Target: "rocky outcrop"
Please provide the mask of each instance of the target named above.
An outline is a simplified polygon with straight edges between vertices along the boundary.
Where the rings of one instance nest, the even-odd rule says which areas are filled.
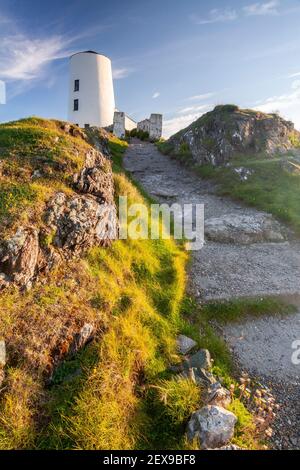
[[[251,215],[241,215],[229,214],[216,218],[211,218],[205,221],[205,234],[206,238],[212,241],[222,243],[231,243],[244,245],[261,242],[283,242],[285,239],[286,231],[270,214],[258,213]]]
[[[98,245],[106,246],[118,236],[118,225],[116,209],[114,201],[114,189],[111,162],[99,151],[92,148],[86,152],[85,164],[80,173],[74,175],[74,195],[62,192],[58,192],[49,200],[45,209],[42,226],[20,226],[12,237],[0,243],[0,289],[12,284],[22,288],[29,288],[33,280],[42,272],[48,271],[61,260],[80,255],[84,251],[91,246]],[[74,126],[63,130],[68,133],[73,128],[73,135],[76,130]]]
[[[111,241],[117,237],[116,212],[114,204],[100,203],[91,196],[83,196],[69,197],[60,191],[49,203],[45,218],[49,233],[54,233],[53,240],[53,245],[57,248],[63,250],[63,255],[67,257],[74,255],[78,255],[84,250],[94,245],[106,245],[111,243]]]
[[[257,111],[240,109],[232,104],[223,106],[218,106],[212,111],[204,115],[185,129],[172,136],[168,142],[173,154],[181,154],[182,150],[188,148],[194,163],[201,164],[223,165],[234,157],[244,155],[257,155],[271,156],[278,153],[284,153],[291,149],[299,141],[300,133],[295,131],[293,123],[286,121],[276,114],[267,114]]]

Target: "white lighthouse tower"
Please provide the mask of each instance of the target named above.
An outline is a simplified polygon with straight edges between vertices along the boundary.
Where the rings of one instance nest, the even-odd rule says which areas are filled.
[[[111,60],[105,56],[99,54],[93,51],[83,51],[75,54],[71,56],[70,61],[69,96],[68,117],[69,121],[82,127],[91,126],[105,127],[113,124],[115,105]]]

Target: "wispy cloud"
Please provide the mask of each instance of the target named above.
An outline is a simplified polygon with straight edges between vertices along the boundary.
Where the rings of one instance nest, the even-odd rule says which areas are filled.
[[[16,36],[1,37],[0,68],[0,77],[5,80],[34,80],[42,76],[46,66],[49,62],[66,57],[70,54],[70,49],[66,49],[66,40],[60,36],[54,36],[41,39],[33,39],[23,34],[19,34]]]
[[[211,105],[209,104],[202,104],[204,105],[192,106],[181,109],[176,113],[179,114],[188,114],[193,112],[194,113],[202,111],[202,112],[211,108]]]
[[[270,0],[263,2],[257,2],[247,5],[240,9],[227,8],[225,9],[211,9],[206,17],[195,14],[192,14],[189,16],[191,21],[196,24],[201,25],[217,23],[224,22],[231,22],[236,20],[244,16],[256,16],[279,15],[278,7],[280,6],[280,0]],[[286,11],[286,13],[292,11],[291,9]]]
[[[155,99],[159,97],[160,96],[160,92],[155,92],[152,96],[153,99]]]
[[[186,99],[188,101],[200,101],[204,100],[209,99],[217,94],[214,92],[210,92],[208,93],[202,94],[191,96]]]
[[[133,70],[128,68],[122,67],[124,68],[113,68],[113,78],[117,80],[118,79],[122,79],[128,77],[132,71]]]
[[[248,16],[256,16],[273,15],[277,15],[279,14],[278,10],[279,2],[278,0],[272,0],[267,2],[261,3],[256,3],[250,4],[244,7],[243,9],[244,13]]]
[[[258,110],[269,113],[274,112],[278,112],[288,119],[292,120],[299,129],[300,127],[300,80],[294,80],[291,84],[289,90],[285,93],[281,95],[277,95],[270,97],[259,103],[256,107]]]
[[[72,53],[76,52],[75,45],[79,39],[90,37],[106,28],[108,26],[102,25],[93,26],[81,32],[78,32],[74,35],[45,34],[38,37],[21,29],[19,24],[12,17],[0,16],[0,21],[1,25],[0,34],[0,41],[1,45],[0,54],[0,79],[14,83],[9,89],[9,96],[12,97],[30,89],[38,81],[43,80],[46,87],[49,86],[49,66],[55,61],[69,57]],[[125,68],[118,74],[124,76]]]
[[[204,105],[184,108],[178,111],[177,110],[177,115],[168,119],[164,120],[163,125],[163,135],[167,138],[189,125],[194,121],[213,108],[213,105],[209,104],[202,104]]]
[[[238,16],[236,10],[232,9],[227,9],[223,10],[219,9],[213,9],[209,12],[207,17],[202,17],[198,15],[194,14],[190,15],[190,18],[193,23],[200,25],[209,24],[221,22],[226,22],[236,20]]]
[[[293,78],[300,77],[300,72],[298,72],[288,75],[288,78]]]

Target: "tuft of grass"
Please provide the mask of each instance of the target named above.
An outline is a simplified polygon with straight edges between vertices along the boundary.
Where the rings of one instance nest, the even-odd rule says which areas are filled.
[[[237,423],[235,427],[235,434],[232,443],[242,448],[249,450],[258,450],[260,447],[260,445],[255,437],[255,427],[252,414],[250,413],[242,402],[236,398],[235,398],[229,406],[228,410],[235,414],[237,418]]]
[[[220,323],[224,323],[243,320],[245,316],[256,317],[264,315],[273,315],[277,314],[279,315],[292,313],[296,311],[296,307],[288,304],[279,298],[273,297],[266,297],[262,298],[253,298],[235,299],[231,301],[209,302],[202,306],[200,314],[208,320],[213,320]]]
[[[113,158],[113,169],[115,173],[118,173],[123,172],[122,165],[122,159],[123,155],[125,152],[128,145],[127,141],[119,139],[116,137],[112,136],[109,140],[108,145]]]
[[[185,423],[193,412],[201,407],[201,399],[200,388],[192,380],[179,376],[169,380],[165,379],[158,383],[157,387],[159,398],[165,405],[165,412],[171,419],[175,423]]]
[[[165,141],[162,139],[156,143],[156,145],[158,149],[162,154],[167,155],[171,154],[173,150],[173,146],[167,141]]]

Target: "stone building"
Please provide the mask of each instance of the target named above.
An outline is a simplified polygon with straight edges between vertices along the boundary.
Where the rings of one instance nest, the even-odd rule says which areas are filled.
[[[156,114],[152,113],[149,119],[147,119],[140,121],[137,125],[137,129],[140,130],[144,131],[149,133],[149,138],[155,140],[157,140],[161,138],[162,134],[162,115],[160,114]]]

